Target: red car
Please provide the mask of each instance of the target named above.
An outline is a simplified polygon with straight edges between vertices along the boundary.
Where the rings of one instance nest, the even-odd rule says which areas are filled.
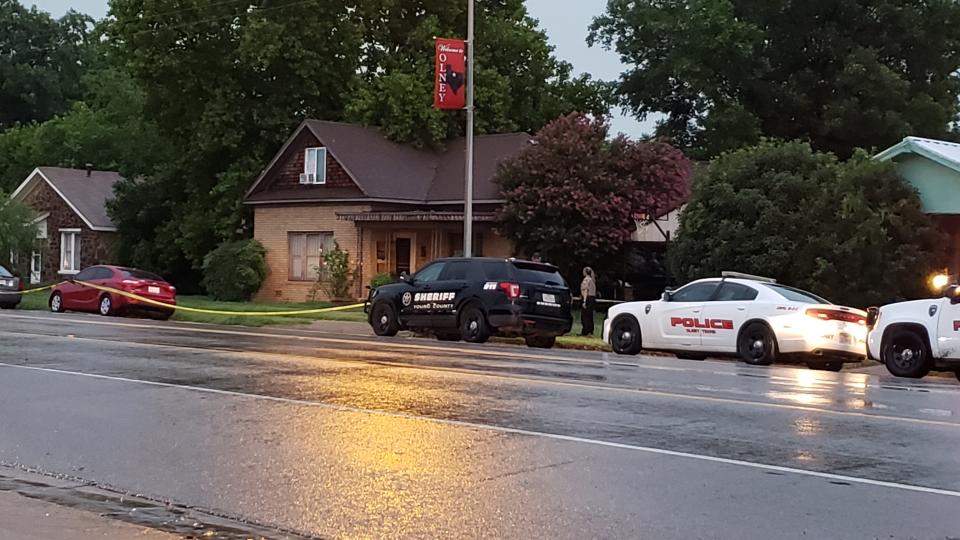
[[[80,283],[86,282],[127,292],[171,306],[176,306],[176,289],[160,277],[154,274],[140,270],[113,266],[94,266],[85,269],[68,281],[60,283],[53,289],[49,301],[49,306],[52,312],[77,311],[98,312],[104,316],[135,312],[143,313],[157,319],[168,320],[175,310],[166,308],[115,293],[100,290]]]

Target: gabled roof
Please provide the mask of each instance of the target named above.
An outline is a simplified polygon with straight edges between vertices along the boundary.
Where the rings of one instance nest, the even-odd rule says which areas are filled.
[[[899,143],[876,155],[874,158],[882,161],[891,160],[900,155],[910,153],[920,155],[960,173],[960,144],[946,141],[908,136]]]
[[[106,204],[113,196],[113,186],[123,178],[117,173],[110,171],[90,171],[88,176],[87,170],[53,167],[39,167],[32,172],[11,195],[12,199],[22,201],[40,182],[44,182],[51,187],[84,222],[93,231],[116,232],[116,228],[107,214]]]
[[[446,150],[442,152],[422,150],[390,141],[375,128],[345,123],[315,120],[305,120],[294,132],[247,192],[246,196],[250,198],[264,179],[268,176],[303,130],[307,130],[328,149],[329,155],[336,159],[367,198],[380,200],[417,203],[435,203],[463,200],[463,188],[465,143],[462,138],[449,142]],[[531,138],[526,132],[511,134],[476,136],[475,141],[474,176],[474,196],[477,201],[493,201],[501,198],[493,179],[498,162],[520,151]],[[277,198],[265,193],[259,193],[250,200],[266,202]]]

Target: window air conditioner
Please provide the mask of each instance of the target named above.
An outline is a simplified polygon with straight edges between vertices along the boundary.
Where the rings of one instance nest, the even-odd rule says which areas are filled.
[[[316,174],[312,173],[301,173],[299,177],[300,184],[312,184],[316,183]]]

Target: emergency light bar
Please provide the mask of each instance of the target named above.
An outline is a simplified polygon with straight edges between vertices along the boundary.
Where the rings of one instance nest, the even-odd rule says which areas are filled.
[[[776,283],[776,279],[765,277],[742,273],[729,271],[723,271],[720,275],[724,278],[731,278],[744,279],[762,282],[772,283]]]

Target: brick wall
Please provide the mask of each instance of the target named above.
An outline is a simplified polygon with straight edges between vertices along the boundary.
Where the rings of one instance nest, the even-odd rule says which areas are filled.
[[[325,188],[344,188],[357,187],[343,167],[328,152],[327,163],[326,185],[300,185],[299,180],[300,174],[304,172],[305,148],[324,147],[308,130],[303,130],[293,141],[268,177],[264,179],[258,191],[267,191],[296,189],[301,190],[321,190]]]
[[[268,275],[260,291],[255,298],[259,301],[273,301],[302,302],[307,300],[313,283],[309,281],[289,281],[289,255],[288,232],[332,232],[342,249],[348,251],[355,267],[358,261],[359,239],[358,229],[353,222],[336,220],[336,212],[363,212],[371,210],[369,205],[333,205],[283,206],[255,207],[255,238],[261,242],[267,250]],[[354,287],[355,291],[361,289]]]
[[[60,229],[81,229],[81,245],[80,250],[81,268],[99,264],[108,264],[113,262],[115,233],[94,231],[88,228],[83,221],[46,182],[42,181],[23,201],[38,214],[49,213],[47,220],[47,239],[41,242],[42,264],[41,281],[57,280],[60,268]]]

